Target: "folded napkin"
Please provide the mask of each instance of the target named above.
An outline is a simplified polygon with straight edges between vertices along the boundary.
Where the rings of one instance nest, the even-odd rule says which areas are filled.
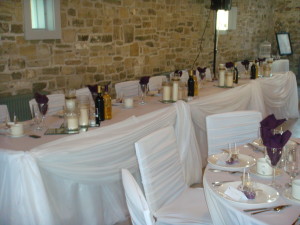
[[[244,200],[248,200],[248,199],[244,193],[236,188],[231,186],[229,186],[224,193],[225,194],[234,200],[239,201]]]
[[[227,62],[225,65],[226,68],[228,69],[234,67],[234,63],[232,62]]]
[[[38,92],[34,94],[34,97],[37,103],[40,104],[47,104],[49,100],[47,96],[39,93]]]
[[[99,85],[87,85],[88,88],[92,95],[95,93],[97,94],[97,86]]]
[[[143,84],[148,84],[150,77],[148,76],[144,76],[140,78],[140,82],[138,83]]]
[[[197,69],[199,72],[200,73],[205,73],[206,71],[206,67],[202,68],[201,67],[197,67]]]
[[[275,114],[272,114],[268,116],[260,122],[261,126],[261,127],[270,129],[274,129],[286,121],[286,119],[281,119],[277,120],[274,115]]]

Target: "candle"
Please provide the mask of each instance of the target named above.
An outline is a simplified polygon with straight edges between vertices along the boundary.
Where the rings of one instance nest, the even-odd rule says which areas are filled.
[[[68,130],[77,130],[78,128],[78,118],[75,114],[74,116],[70,116],[67,118],[67,122]]]
[[[178,95],[179,81],[177,80],[173,80],[172,95],[172,99],[173,101],[177,101],[178,99]]]
[[[171,87],[168,83],[164,83],[163,86],[163,100],[166,101],[170,101],[171,99]]]
[[[79,109],[80,112],[79,123],[80,126],[88,126],[89,120],[89,110],[87,105],[81,105]]]
[[[219,86],[222,87],[225,85],[225,70],[223,68],[219,68]]]
[[[125,108],[132,108],[133,106],[133,98],[125,98],[124,100],[124,104]]]
[[[76,107],[76,98],[67,98],[67,96],[65,101],[67,110],[72,111],[74,111]]]
[[[232,87],[233,85],[233,72],[231,71],[227,71],[226,76],[226,86],[228,87]]]

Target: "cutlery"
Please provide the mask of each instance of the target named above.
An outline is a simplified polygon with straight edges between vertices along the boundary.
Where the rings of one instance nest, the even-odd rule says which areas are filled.
[[[220,186],[225,183],[232,182],[234,181],[229,180],[231,181],[218,181],[212,182],[212,186],[216,187]]]
[[[299,215],[296,219],[292,224],[292,225],[296,225],[296,224],[300,217],[300,213]]]
[[[210,168],[209,171],[214,172],[227,172],[231,174],[239,173],[243,173],[240,171],[229,171],[217,169],[214,169]]]
[[[267,207],[261,208],[247,209],[246,209],[242,211],[247,212],[260,211],[263,210],[272,209],[276,207],[289,206],[291,205],[278,205],[280,206]]]
[[[274,211],[278,212],[284,209],[289,206],[291,205],[281,205],[283,206],[278,206],[273,208],[260,211],[256,212],[252,212],[251,215],[259,214],[260,213],[270,211]]]

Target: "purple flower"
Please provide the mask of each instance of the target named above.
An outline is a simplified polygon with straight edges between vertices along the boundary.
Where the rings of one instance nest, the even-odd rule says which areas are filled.
[[[198,73],[205,73],[206,71],[206,67],[203,68],[199,67],[196,69],[200,72]]]
[[[234,65],[234,63],[232,62],[227,62],[225,65],[227,69],[228,67],[228,69],[233,67]]]
[[[140,82],[138,83],[143,84],[148,84],[150,77],[148,76],[144,76],[140,78]]]
[[[40,104],[47,104],[49,100],[47,96],[39,93],[38,92],[34,94],[34,97],[37,103]]]

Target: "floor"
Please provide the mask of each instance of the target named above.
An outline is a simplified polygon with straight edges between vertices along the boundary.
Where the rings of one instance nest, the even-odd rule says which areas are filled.
[[[283,131],[288,130],[290,130],[292,133],[292,137],[295,137],[300,138],[300,118],[296,119],[290,119],[285,122],[282,127],[283,127]],[[129,225],[131,224],[130,220],[115,224],[116,225]],[[300,99],[300,85],[298,88],[298,99]],[[300,108],[300,102],[299,104],[299,110]]]

